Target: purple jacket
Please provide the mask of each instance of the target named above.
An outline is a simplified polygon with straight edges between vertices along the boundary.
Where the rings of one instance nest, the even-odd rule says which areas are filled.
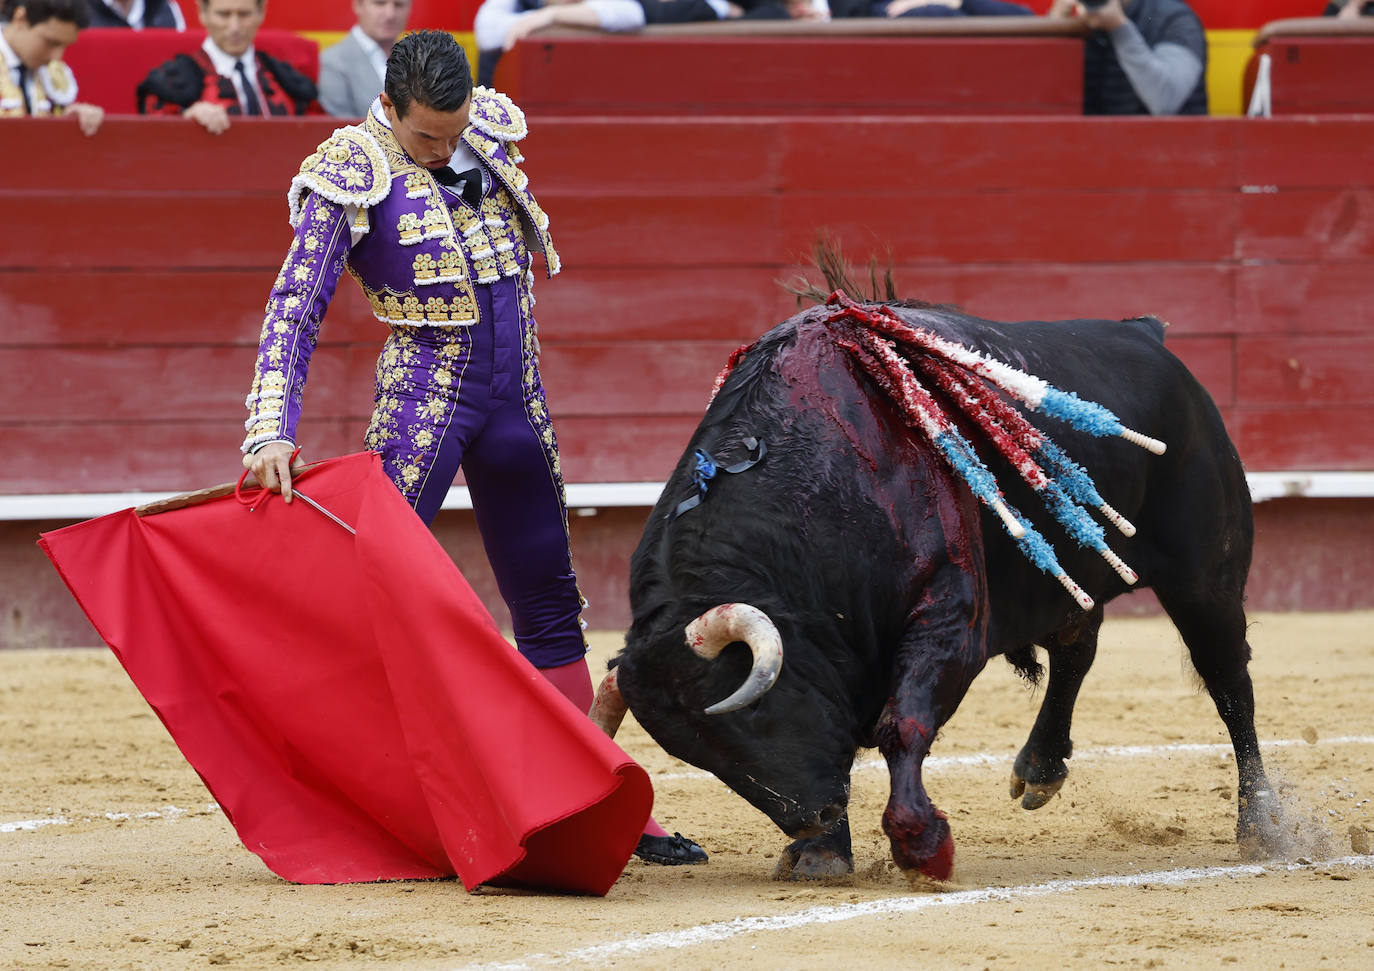
[[[527,133],[523,113],[504,95],[477,86],[472,95],[471,123],[461,137],[491,176],[493,187],[477,212],[464,203],[450,202],[431,172],[411,161],[375,110],[360,124],[339,129],[303,162],[287,193],[295,236],[268,301],[252,387],[245,403],[249,412],[243,451],[270,441],[294,441],[308,368],[320,325],[344,269],[361,285],[377,318],[392,327],[467,327],[479,323],[475,287],[513,276],[519,278],[521,316],[528,318],[533,303],[530,249],[544,251],[548,276],[557,273],[561,265],[548,232],[548,218],[530,192],[514,144]]]

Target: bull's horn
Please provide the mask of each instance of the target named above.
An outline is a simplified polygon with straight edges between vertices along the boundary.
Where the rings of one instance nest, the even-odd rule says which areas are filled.
[[[588,715],[589,719],[609,737],[614,739],[628,708],[618,688],[617,669],[612,669],[603,680],[598,689]]]
[[[711,715],[739,710],[754,702],[771,688],[779,676],[783,658],[781,638],[774,624],[763,611],[744,603],[730,603],[711,608],[685,627],[686,645],[700,657],[713,661],[726,645],[737,640],[747,643],[753,655],[753,666],[745,681],[732,695],[704,710]]]

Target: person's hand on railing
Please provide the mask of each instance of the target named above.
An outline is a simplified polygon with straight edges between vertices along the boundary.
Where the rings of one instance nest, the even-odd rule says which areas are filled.
[[[104,109],[96,105],[80,102],[69,105],[65,110],[64,114],[75,118],[83,134],[87,136],[92,136],[97,132],[104,119]]]
[[[205,101],[201,101],[193,104],[183,112],[183,116],[196,122],[206,129],[209,133],[217,135],[229,130],[230,122],[227,111],[223,105]]]

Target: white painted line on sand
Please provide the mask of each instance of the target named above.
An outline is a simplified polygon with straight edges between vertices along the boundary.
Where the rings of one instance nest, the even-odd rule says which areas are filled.
[[[1081,761],[1101,759],[1134,758],[1174,754],[1230,755],[1233,749],[1229,743],[1177,743],[1161,745],[1085,747],[1074,752],[1072,760]],[[937,772],[949,768],[1005,765],[1009,767],[1016,756],[1016,749],[1001,753],[981,753],[953,756],[929,756],[924,763],[924,769]],[[1302,739],[1279,739],[1260,742],[1261,749],[1329,745],[1374,745],[1374,735],[1323,737],[1312,743]],[[702,770],[691,769],[652,775],[655,782],[710,778],[711,774]],[[855,771],[866,771],[886,768],[886,763],[879,755],[867,755],[855,761]]]
[[[1073,754],[1076,760],[1143,757],[1172,754],[1209,754],[1230,755],[1231,747],[1228,743],[1205,744],[1178,743],[1166,745],[1142,746],[1103,746],[1083,749]],[[1010,764],[1016,752],[1002,753],[980,753],[958,756],[930,756],[924,763],[926,769],[936,771],[948,768]],[[1324,745],[1374,745],[1374,735],[1319,738],[1314,744],[1302,739],[1282,739],[1261,742],[1261,749]],[[70,819],[60,818],[25,820],[0,824],[0,833],[33,830],[43,826],[70,824]],[[652,777],[656,783],[714,778],[703,770],[691,769],[682,771],[658,774]],[[138,813],[138,819],[175,818],[195,811],[166,805],[161,811]],[[881,757],[868,756],[857,761],[854,768],[859,771],[869,771],[886,768]],[[131,819],[133,813],[108,811],[91,819],[104,818],[116,821]],[[206,806],[206,811],[217,812],[220,808],[213,803]]]
[[[138,813],[108,811],[103,813],[79,817],[75,820],[64,817],[25,820],[0,823],[0,833],[8,833],[34,830],[44,826],[63,825],[92,820],[126,821],[132,819],[175,819],[188,815],[199,814],[202,810],[188,809],[167,805],[157,810]],[[219,812],[219,804],[211,803],[206,805],[203,812]]]
[[[37,819],[0,823],[0,833],[7,833],[34,830],[44,826],[55,825],[66,825],[70,821],[62,817]]]
[[[1211,880],[1245,878],[1261,874],[1311,870],[1340,866],[1374,870],[1374,856],[1349,856],[1319,862],[1269,865],[1254,864],[1180,869],[1051,881],[1047,883],[887,898],[868,902],[815,907],[786,914],[737,918],[678,930],[632,936],[562,952],[532,954],[516,960],[463,966],[459,971],[522,971],[533,968],[577,964],[605,964],[612,961],[718,942],[753,933],[788,930],[811,925],[823,925],[864,918],[881,918],[933,909],[1031,898],[1104,887],[1169,886]]]

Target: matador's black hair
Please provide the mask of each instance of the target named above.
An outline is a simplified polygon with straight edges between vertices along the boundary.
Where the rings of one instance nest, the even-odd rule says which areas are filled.
[[[387,62],[385,90],[399,117],[404,117],[414,102],[440,112],[449,112],[458,110],[470,95],[473,85],[471,69],[464,51],[448,32],[436,30],[420,30],[401,38],[394,46]]]
[[[87,0],[5,0],[0,7],[0,19],[11,20],[17,8],[24,8],[28,24],[34,25],[53,19],[74,24],[81,30],[90,26],[90,11]]]

